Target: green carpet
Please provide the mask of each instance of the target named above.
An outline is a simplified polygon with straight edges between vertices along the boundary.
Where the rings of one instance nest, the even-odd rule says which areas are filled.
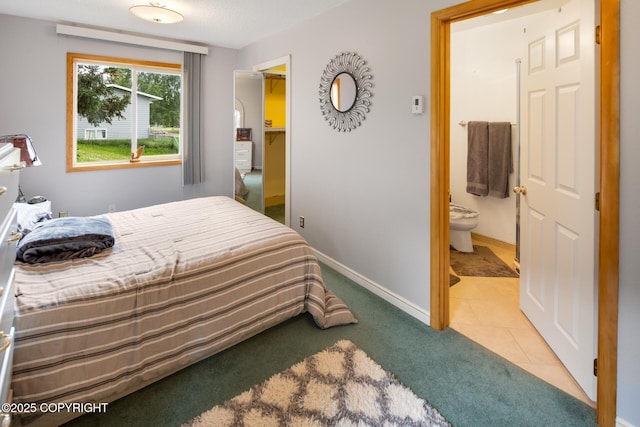
[[[395,374],[400,381],[432,405],[455,426],[595,426],[595,410],[585,404],[488,351],[451,329],[441,332],[435,331],[323,265],[325,284],[346,302],[359,320],[359,324],[319,330],[309,315],[301,315],[231,348],[183,370],[138,392],[110,404],[106,414],[90,414],[69,422],[68,426],[177,426],[315,353],[342,339],[349,339],[385,369]]]

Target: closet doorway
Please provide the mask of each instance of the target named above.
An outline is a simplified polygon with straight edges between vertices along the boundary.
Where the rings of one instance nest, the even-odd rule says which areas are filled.
[[[290,224],[290,95],[290,56],[286,56],[256,65],[251,71],[236,71],[234,75],[234,109],[235,113],[234,140],[234,193],[237,200],[245,203],[250,207],[286,225]],[[237,132],[238,127],[245,129],[244,134],[250,133],[250,144],[246,141],[238,141]],[[250,158],[250,165],[245,164],[247,156]]]

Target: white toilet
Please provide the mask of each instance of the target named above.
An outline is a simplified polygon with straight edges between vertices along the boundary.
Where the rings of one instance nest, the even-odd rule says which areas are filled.
[[[471,236],[471,230],[475,228],[478,224],[478,219],[479,213],[473,210],[454,203],[450,203],[450,245],[459,252],[474,252]]]

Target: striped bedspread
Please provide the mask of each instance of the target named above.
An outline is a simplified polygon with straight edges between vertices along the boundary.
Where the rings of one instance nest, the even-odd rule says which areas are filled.
[[[12,387],[15,402],[107,402],[224,349],[298,314],[309,311],[320,328],[357,322],[345,304],[325,288],[315,256],[303,238],[294,231],[226,197],[209,197],[108,214],[115,237],[115,247],[93,257],[39,265],[16,264],[15,289],[15,314],[16,336]]]

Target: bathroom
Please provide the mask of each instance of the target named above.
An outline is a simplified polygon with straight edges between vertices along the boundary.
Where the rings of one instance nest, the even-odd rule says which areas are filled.
[[[519,170],[518,158],[519,104],[518,88],[519,60],[527,54],[526,31],[544,25],[551,15],[561,13],[562,6],[570,2],[559,0],[542,0],[549,10],[521,14],[515,18],[499,22],[500,17],[490,16],[455,23],[451,26],[450,159],[450,192],[452,202],[479,212],[478,224],[471,232],[481,238],[480,244],[486,245],[484,237],[510,267],[515,267],[517,233],[516,228],[517,217],[516,196],[511,190],[507,198],[481,197],[467,193],[467,149],[468,121],[511,122],[512,150],[514,171],[509,177],[509,189],[516,187]],[[518,279],[490,278],[472,278],[475,289],[462,293],[457,284],[451,288],[450,306],[452,327],[534,374],[554,384],[587,403],[593,404],[520,311]],[[499,306],[504,301],[508,301],[509,307]]]
[[[509,175],[509,188],[514,188],[518,171],[517,157],[517,110],[518,97],[517,78],[518,72],[516,60],[524,54],[523,46],[519,43],[504,43],[505,30],[508,34],[522,33],[522,24],[519,19],[498,24],[477,26],[478,18],[458,23],[452,25],[451,36],[450,153],[450,193],[452,202],[473,210],[479,212],[478,225],[473,229],[472,233],[514,245],[516,244],[516,197],[511,191],[508,198],[482,197],[467,193],[467,123],[471,121],[506,122],[513,123],[511,135],[514,172]]]

